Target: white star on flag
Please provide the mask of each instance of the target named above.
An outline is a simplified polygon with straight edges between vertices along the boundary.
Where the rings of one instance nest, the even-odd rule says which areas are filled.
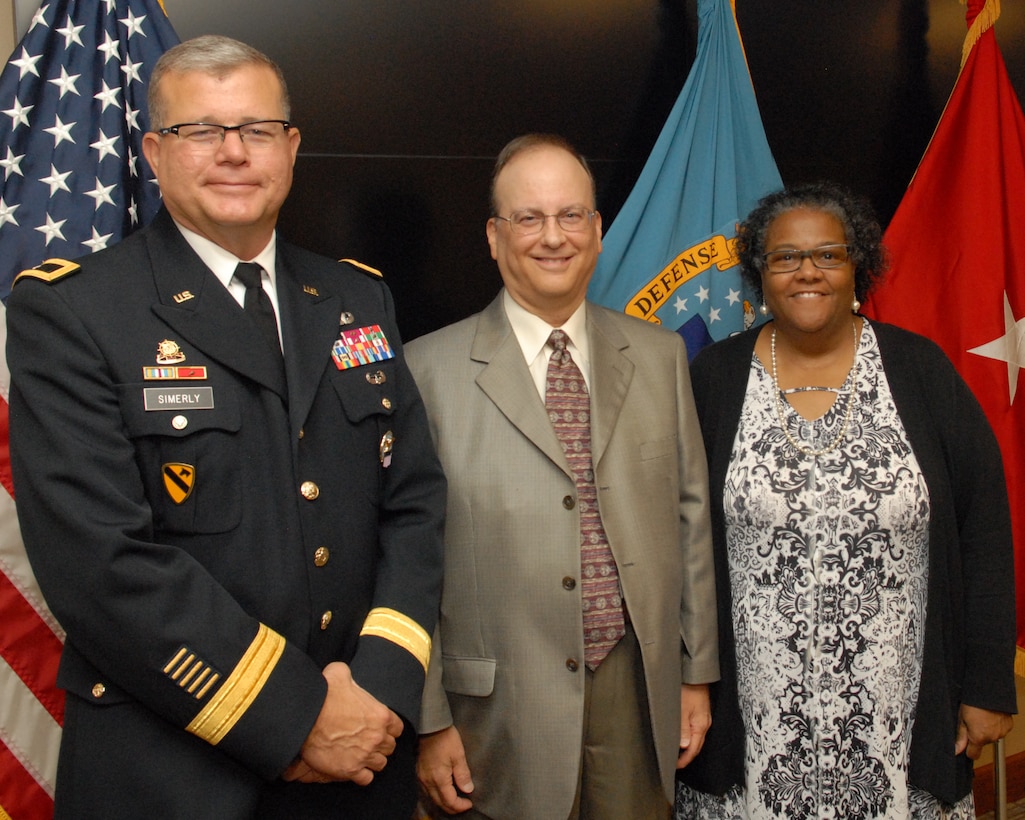
[[[22,48],[21,54],[21,58],[16,60],[11,60],[11,64],[19,67],[19,79],[23,79],[29,73],[39,76],[36,64],[41,58],[41,54],[33,56],[29,55],[26,49]]]
[[[98,162],[101,162],[107,156],[119,157],[120,156],[114,147],[121,138],[119,134],[108,138],[100,129],[98,140],[89,145],[98,151]]]
[[[6,152],[6,158],[0,160],[0,167],[4,167],[4,179],[9,178],[11,174],[24,175],[19,165],[24,158],[24,155],[15,156],[9,145],[7,147]]]
[[[3,110],[3,113],[11,117],[12,121],[12,131],[21,125],[29,126],[29,115],[35,106],[31,105],[23,107],[19,100],[15,98],[13,104],[12,108]]]
[[[60,76],[47,81],[57,86],[60,90],[60,97],[62,98],[69,92],[78,95],[79,93],[75,85],[81,74],[69,75],[66,68],[62,65]]]
[[[95,188],[91,191],[86,191],[84,195],[94,198],[95,202],[95,211],[103,204],[117,205],[111,195],[111,191],[117,187],[116,184],[107,185],[103,185],[101,181],[97,179]],[[93,228],[94,233],[96,228]]]
[[[58,190],[71,191],[66,182],[67,178],[74,172],[70,171],[64,172],[59,172],[54,165],[50,165],[50,175],[42,177],[39,181],[49,185],[51,199]]]
[[[1007,363],[1009,404],[1013,404],[1020,370],[1025,367],[1025,316],[1015,321],[1006,291],[1003,292],[1005,334],[983,345],[969,349],[970,353]]]
[[[64,36],[65,40],[65,49],[69,49],[72,43],[82,46],[84,45],[79,35],[85,25],[74,26],[69,15],[63,28],[56,29],[56,31]]]
[[[54,149],[66,140],[74,144],[75,140],[71,137],[70,130],[77,124],[76,122],[64,123],[59,116],[56,116],[54,127],[43,129],[46,133],[53,135],[55,140],[54,145]]]
[[[47,214],[45,224],[37,227],[36,230],[42,232],[46,238],[45,242],[47,245],[55,238],[65,239],[61,229],[67,220],[54,221],[51,216]]]

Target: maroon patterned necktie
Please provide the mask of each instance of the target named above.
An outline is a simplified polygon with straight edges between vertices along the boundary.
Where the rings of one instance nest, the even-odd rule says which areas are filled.
[[[590,670],[595,670],[625,633],[624,614],[617,567],[611,552],[599,512],[591,455],[590,416],[590,401],[584,377],[567,349],[568,337],[563,330],[552,330],[548,343],[554,349],[549,360],[546,381],[546,409],[575,478],[580,521],[582,598],[585,663]]]

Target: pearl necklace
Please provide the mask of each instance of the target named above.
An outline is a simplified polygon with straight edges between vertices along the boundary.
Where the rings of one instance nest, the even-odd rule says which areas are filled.
[[[843,422],[840,429],[829,445],[817,451],[806,447],[792,437],[787,427],[783,405],[782,394],[778,384],[776,350],[776,327],[772,329],[770,350],[771,356],[772,378],[776,410],[781,429],[788,442],[803,455],[815,458],[833,451],[841,442],[849,427],[855,398],[858,362],[858,336],[856,323],[852,322],[854,337],[854,356],[850,374],[851,386],[851,391],[848,396]]]

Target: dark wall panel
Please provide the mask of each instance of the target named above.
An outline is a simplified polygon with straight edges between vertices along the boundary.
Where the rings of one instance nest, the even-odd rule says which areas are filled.
[[[354,257],[383,270],[395,294],[404,335],[409,339],[478,310],[497,292],[499,280],[484,239],[488,179],[494,155],[508,139],[524,131],[547,130],[565,134],[592,160],[599,183],[599,206],[608,225],[628,193],[686,77],[696,47],[696,0],[529,0],[365,1],[165,0],[172,21],[181,38],[219,32],[250,42],[282,64],[292,92],[293,116],[303,135],[293,192],[280,221],[284,236],[333,257]],[[825,177],[837,179],[871,197],[884,223],[891,216],[929,138],[956,77],[965,28],[963,7],[954,0],[792,0],[783,4],[738,0],[738,17],[768,139],[787,184]],[[1005,1],[996,30],[1019,98],[1025,93],[1025,3]]]

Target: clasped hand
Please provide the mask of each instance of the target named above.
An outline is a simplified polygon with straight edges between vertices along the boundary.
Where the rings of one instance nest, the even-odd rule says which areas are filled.
[[[323,673],[328,685],[327,695],[318,717],[302,747],[300,757],[283,773],[283,780],[307,783],[321,783],[335,781],[351,781],[359,785],[368,785],[384,767],[403,729],[402,720],[398,715],[359,686],[353,679],[348,665],[335,661],[324,668]]]

